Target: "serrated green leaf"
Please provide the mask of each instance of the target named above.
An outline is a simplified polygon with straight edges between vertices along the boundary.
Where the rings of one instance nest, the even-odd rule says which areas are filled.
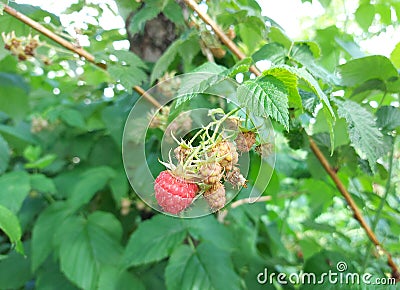
[[[241,60],[237,63],[231,68],[227,71],[227,76],[232,77],[236,76],[239,73],[243,73],[248,72],[249,69],[252,64],[252,58],[248,57]]]
[[[6,141],[0,134],[0,174],[4,173],[6,170],[8,166],[10,159],[10,149]]]
[[[9,237],[11,244],[12,242],[15,246],[18,253],[24,254],[23,246],[21,240],[22,233],[19,221],[16,215],[8,209],[2,205],[0,205],[0,229]]]
[[[387,57],[378,55],[374,55],[352,60],[338,67],[338,72],[342,78],[341,83],[342,85],[352,87],[359,85],[369,80],[376,79],[384,81],[390,80],[398,78],[398,72],[392,63]]]
[[[136,231],[131,236],[126,247],[123,259],[123,263],[126,267],[143,264],[159,261],[171,254],[176,247],[181,244],[186,235],[187,231],[181,220],[162,215],[158,215],[149,220],[145,221],[141,223]]]
[[[336,118],[331,105],[328,98],[322,90],[319,85],[317,81],[305,68],[297,68],[293,67],[283,66],[284,67],[296,74],[299,78],[303,79],[312,90],[318,97],[323,105],[322,111],[325,116],[327,123],[329,127],[329,131],[331,142],[331,147],[333,151],[334,146],[334,123]],[[332,150],[331,154],[333,154]]]
[[[123,65],[117,65],[113,64],[108,67],[108,71],[113,79],[114,79],[120,82],[125,88],[129,90],[130,89],[134,86],[139,85],[147,79],[147,75],[143,70],[136,67],[134,67]]]
[[[367,110],[351,100],[342,101],[337,99],[335,101],[338,107],[338,115],[342,118],[346,119],[348,127],[348,131],[352,146],[365,154],[370,166],[373,171],[378,158],[384,154],[384,145],[382,139],[383,136],[376,126],[373,115]]]
[[[116,6],[117,4],[119,14],[125,19],[129,17],[130,13],[134,12],[143,4],[140,2],[135,2],[137,1],[132,2],[131,0],[119,0],[117,1],[116,2]],[[75,11],[77,10],[72,10]]]
[[[302,104],[305,110],[312,114],[314,113],[316,108],[319,103],[319,100],[315,93],[311,92],[308,92],[303,90],[299,90],[299,94],[300,94],[302,100]]]
[[[212,244],[205,242],[200,244],[197,248],[193,248],[187,245],[182,245],[173,252],[166,269],[166,279],[167,289],[173,290],[178,289],[213,289],[217,290],[228,289],[241,289],[241,280],[235,271],[228,253],[216,247]]]
[[[358,7],[355,13],[355,18],[357,22],[364,31],[368,31],[368,29],[371,25],[375,15],[375,9],[374,5],[368,3],[363,4]]]
[[[225,67],[212,62],[206,62],[198,67],[191,72],[194,73],[204,73],[219,74],[223,74],[228,71]],[[185,90],[185,87],[182,87],[182,90]]]
[[[20,209],[24,200],[28,194],[30,190],[30,184],[29,175],[24,171],[15,171],[2,175],[0,178],[0,204],[6,207],[13,212],[17,213]]]
[[[103,166],[92,168],[81,174],[79,179],[76,184],[68,200],[68,202],[72,208],[78,208],[83,205],[87,203],[91,200],[95,193],[104,188],[110,179],[115,176],[114,170],[109,167]]]
[[[127,116],[129,112],[129,108],[131,108],[135,99],[130,98],[120,99],[121,101],[115,103],[111,106],[109,106],[102,110],[101,114],[101,118],[113,139],[120,149],[122,147],[123,131]]]
[[[317,43],[313,41],[297,41],[293,43],[293,47],[298,47],[307,46],[309,50],[312,54],[314,58],[318,59],[321,55],[321,49]]]
[[[52,154],[48,154],[38,159],[33,162],[26,163],[24,166],[26,168],[31,169],[33,168],[42,169],[50,165],[56,160],[57,156],[58,155]]]
[[[389,5],[385,3],[386,4],[378,4],[374,7],[376,7],[376,11],[380,16],[380,22],[384,24],[385,25],[389,25],[392,23],[391,10],[390,3]]]
[[[150,20],[156,17],[161,11],[157,6],[151,5],[146,5],[136,13],[134,15],[131,20],[129,27],[129,32],[133,35],[143,30],[145,23]]]
[[[280,80],[285,86],[288,91],[289,106],[298,108],[302,108],[302,103],[297,86],[298,84],[298,80],[297,75],[283,67],[275,67],[263,72],[263,75],[270,75]]]
[[[118,207],[120,206],[122,198],[126,198],[128,196],[129,186],[127,178],[125,172],[123,168],[120,168],[120,169],[116,171],[116,173],[115,177],[110,180],[110,187],[113,198]]]
[[[224,78],[219,75],[213,74],[186,74],[183,81],[184,85],[179,89],[178,94],[179,97],[176,100],[175,104],[175,108],[177,108],[188,102],[199,94],[204,92],[211,87],[224,80]]]
[[[201,49],[198,37],[197,31],[193,30],[195,31],[189,31],[185,33],[186,37],[184,37],[182,42],[178,48],[178,53],[181,58],[182,62],[183,60],[184,67],[183,71],[185,72],[192,71],[194,66],[193,61],[194,59],[198,54],[201,50]]]
[[[318,83],[315,79],[306,69],[302,68],[288,67],[290,66],[284,65],[280,65],[273,68],[282,68],[287,70],[291,72],[296,75],[297,75],[298,78],[303,79],[312,90],[318,97],[326,109],[331,120],[335,121],[335,115],[333,111],[332,107],[327,96],[326,95],[322,90]]]
[[[292,41],[280,28],[273,26],[271,26],[268,35],[269,40],[270,38],[270,42],[276,42],[282,44],[286,49],[290,49],[291,45],[292,45]]]
[[[169,0],[167,4],[162,11],[165,16],[173,22],[178,25],[185,25],[185,22],[181,6],[174,1],[176,0]]]
[[[7,135],[11,136],[27,143],[34,144],[38,143],[37,142],[27,126],[11,126],[0,124],[0,132],[3,133],[3,137],[7,140]]]
[[[67,218],[62,224],[62,229],[57,232],[61,242],[59,252],[61,270],[70,280],[83,289],[97,289],[99,280],[99,276],[103,267],[112,266],[117,266],[122,252],[122,248],[120,244],[120,240],[122,236],[122,228],[118,220],[112,214],[99,211],[90,214],[87,219],[75,216]]]
[[[354,89],[352,93],[352,96],[368,91],[375,90],[380,90],[384,92],[389,91],[384,81],[377,79],[372,79],[365,82]]]
[[[128,66],[141,68],[146,70],[147,66],[146,64],[145,64],[141,58],[140,58],[134,53],[130,51],[122,50],[113,50],[108,52],[111,54],[117,57],[118,58],[118,62]]]
[[[71,283],[59,269],[58,261],[48,261],[43,267],[42,269],[38,270],[35,276],[35,289],[46,290],[60,289],[65,290],[76,290],[80,289]]]
[[[155,65],[151,74],[150,82],[153,83],[157,79],[163,75],[168,69],[170,65],[174,60],[176,56],[179,51],[180,45],[185,41],[181,38],[179,38],[168,47],[168,48],[155,64]]]
[[[51,205],[41,213],[34,226],[32,233],[32,271],[36,271],[38,268],[46,259],[54,249],[53,236],[54,238],[55,231],[67,217],[71,214],[71,210],[65,202],[56,202]]]
[[[225,227],[212,215],[208,216],[194,219],[189,219],[184,221],[186,227],[190,235],[197,240],[203,242],[208,242],[213,244],[217,247],[230,252],[235,248],[235,242],[234,238],[228,228]]]
[[[326,83],[339,84],[339,79],[329,72],[323,67],[317,63],[317,59],[320,55],[320,48],[316,43],[312,42],[296,42],[292,47],[289,57],[299,63],[305,68],[313,75],[318,78],[322,79]]]
[[[22,76],[8,73],[0,72],[0,111],[4,112],[10,116],[18,120],[23,119],[26,115],[29,109],[29,99],[28,101],[29,88],[26,82]]]
[[[103,267],[100,274],[98,286],[97,290],[128,290],[132,289],[139,290],[144,290],[145,288],[141,281],[132,273],[125,270],[118,269],[117,267],[113,267],[107,266],[109,267]]]
[[[384,132],[388,132],[393,130],[397,130],[400,126],[400,110],[398,107],[388,106],[381,106],[376,113],[377,119],[377,126]]]
[[[289,129],[288,94],[285,86],[283,82],[272,76],[266,76],[259,79],[246,81],[239,87],[237,92],[239,101],[241,105],[247,107],[250,111],[256,115],[265,117],[269,116],[283,125],[288,131]]]
[[[246,46],[246,50],[248,54],[252,54],[254,51],[259,45],[262,40],[262,34],[260,28],[257,24],[259,24],[255,21],[249,21],[250,17],[248,17],[246,22],[242,23],[238,23],[237,28],[238,33],[241,39],[243,44],[241,44]],[[260,20],[259,18],[256,19]]]
[[[0,260],[0,284],[2,289],[23,289],[28,281],[32,279],[32,274],[30,270],[30,246],[29,242],[24,244],[24,248],[26,249],[26,257],[14,251],[9,254],[5,259]]]
[[[341,37],[337,36],[335,36],[334,39],[335,42],[345,51],[354,59],[358,58],[362,58],[366,56],[366,55],[361,49],[359,45],[359,44],[352,40],[346,40]]]
[[[122,50],[113,50],[107,53],[113,55],[119,60],[108,64],[108,71],[111,77],[115,80],[120,82],[125,88],[129,90],[135,85],[139,85],[147,79],[147,75],[145,71],[144,71],[147,67],[145,63],[135,54],[133,52]]]
[[[274,64],[284,64],[287,56],[288,51],[287,50],[284,46],[278,43],[272,42],[274,43],[268,43],[263,46],[257,51],[252,55],[252,58],[255,62],[263,60],[268,60],[272,62]]]
[[[208,62],[195,69],[193,73],[185,74],[181,81],[181,85],[177,93],[179,97],[176,101],[175,106],[176,108],[189,101],[200,93],[204,92],[211,87],[225,79],[224,75],[229,73],[227,69],[214,63],[210,63]]]
[[[400,41],[395,47],[391,53],[390,58],[390,59],[395,66],[399,69],[400,67]]]
[[[23,152],[23,156],[27,161],[32,162],[37,161],[35,160],[39,159],[42,152],[42,150],[40,146],[27,146],[24,150]]]
[[[30,179],[31,187],[32,189],[40,192],[53,194],[57,191],[55,187],[55,185],[52,179],[42,174],[32,174],[31,176],[30,174]]]
[[[77,110],[69,108],[63,108],[59,113],[59,117],[67,124],[72,127],[83,128],[81,129],[85,128],[85,121],[81,113]]]

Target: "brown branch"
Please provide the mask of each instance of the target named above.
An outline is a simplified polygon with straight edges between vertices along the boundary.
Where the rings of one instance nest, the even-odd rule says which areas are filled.
[[[259,196],[261,197],[257,197],[240,199],[230,204],[229,208],[232,209],[236,208],[242,205],[249,204],[257,203],[260,202],[264,202],[272,200],[274,198],[271,196]],[[223,223],[225,218],[226,217],[228,213],[228,209],[227,208],[220,211],[218,211],[218,214],[217,218],[219,222]],[[296,192],[288,194],[283,194],[275,197],[279,199],[284,198],[288,198],[296,196],[302,194],[301,192]]]
[[[236,45],[224,32],[217,24],[217,23],[208,16],[208,14],[204,13],[200,10],[198,4],[194,1],[196,0],[184,0],[187,6],[188,6],[199,15],[199,16],[204,22],[212,27],[214,31],[221,41],[223,43],[230,49],[232,53],[236,55],[239,59],[243,59],[247,57],[246,56]],[[261,74],[256,67],[253,66],[249,69],[257,76]]]
[[[246,204],[250,204],[258,202],[264,202],[272,200],[273,197],[271,196],[262,196],[258,197],[252,197],[237,200],[230,205],[230,208],[235,208],[242,205]],[[286,194],[282,194],[276,197],[277,198],[279,199],[284,198],[288,198],[296,196],[302,194],[301,192],[293,192],[295,193]]]
[[[58,43],[67,49],[76,53],[90,62],[93,63],[95,62],[95,57],[83,49],[78,47],[77,47],[65,39],[57,35],[42,25],[21,13],[7,5],[4,6],[4,11],[10,15],[14,17],[41,33]]]
[[[346,200],[354,214],[354,217],[364,229],[367,235],[374,245],[384,251],[387,256],[388,264],[392,270],[392,276],[396,278],[397,281],[400,281],[400,274],[390,254],[386,251],[385,251],[372,230],[362,215],[359,209],[341,181],[331,167],[328,161],[322,153],[320,149],[310,137],[310,145],[311,149],[333,181],[340,192]],[[205,23],[211,26],[220,39],[240,60],[246,57],[246,56],[239,48],[223,31],[208,15],[200,10],[198,4],[193,0],[184,0],[185,3],[196,12]],[[255,66],[251,67],[251,71],[258,76],[262,74]]]
[[[260,196],[262,197],[248,198],[240,199],[234,202],[230,205],[230,208],[235,208],[245,204],[249,204],[261,202],[264,202],[272,200],[272,196]]]
[[[336,186],[345,199],[352,210],[354,214],[354,218],[359,221],[361,225],[365,230],[368,236],[371,240],[376,246],[380,246],[379,242],[376,237],[372,230],[366,222],[361,213],[350,194],[339,179],[337,175],[328,162],[319,148],[313,140],[309,138],[310,147],[313,152],[318,159],[325,170],[334,182]]]
[[[318,159],[325,170],[331,178],[340,192],[347,202],[349,206],[353,212],[354,217],[360,224],[364,229],[366,233],[369,238],[377,248],[383,251],[387,256],[388,264],[392,270],[392,276],[396,278],[398,282],[400,278],[400,274],[389,252],[387,252],[377,238],[375,234],[362,215],[361,212],[348,191],[338,177],[335,171],[331,167],[327,160],[319,148],[313,140],[309,138],[310,147],[313,152]]]
[[[4,5],[4,11],[37,31],[51,39],[65,48],[77,54],[91,63],[102,69],[106,69],[106,67],[103,63],[99,63],[95,61],[95,57],[91,54],[85,50],[73,44],[72,43],[56,34],[39,23],[30,18],[7,5]],[[153,97],[147,93],[139,86],[134,86],[133,89],[140,94],[145,98],[153,105],[159,109],[162,105]]]
[[[147,93],[144,89],[139,86],[134,86],[133,89],[149,101],[153,106],[157,108],[161,108],[162,106],[154,97]]]

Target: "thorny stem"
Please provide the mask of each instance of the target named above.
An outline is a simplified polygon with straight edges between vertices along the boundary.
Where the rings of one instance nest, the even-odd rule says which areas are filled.
[[[386,253],[388,264],[392,270],[392,276],[396,278],[397,281],[400,281],[400,274],[390,254],[386,251],[383,248],[376,236],[367,223],[353,199],[330,165],[328,161],[314,141],[309,136],[311,150],[315,155],[335,184],[339,191],[343,196],[352,210],[356,219],[364,229],[370,239],[374,244],[376,246],[380,248]],[[221,42],[225,44],[240,60],[245,58],[246,56],[232,40],[230,40],[220,27],[206,13],[202,11],[194,0],[184,0],[187,6],[194,10],[198,15],[206,24],[210,25],[216,34],[220,38]],[[259,77],[262,73],[254,66],[249,69]]]

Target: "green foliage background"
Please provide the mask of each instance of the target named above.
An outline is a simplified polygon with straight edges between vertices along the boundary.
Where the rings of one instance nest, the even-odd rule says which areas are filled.
[[[337,190],[309,148],[307,135],[312,136],[349,191],[379,239],[400,266],[400,246],[399,146],[396,137],[400,127],[399,96],[400,42],[389,57],[364,54],[357,43],[372,36],[368,29],[374,24],[382,32],[389,27],[399,28],[400,4],[396,1],[360,1],[354,19],[347,20],[363,29],[362,35],[354,36],[334,25],[338,1],[319,1],[327,11],[323,20],[318,20],[306,40],[291,40],[273,19],[261,15],[261,9],[255,0],[207,1],[208,12],[225,30],[232,26],[236,34],[235,41],[250,58],[240,61],[225,47],[226,55],[210,64],[203,54],[199,40],[206,41],[196,26],[189,25],[177,3],[171,0],[145,0],[128,27],[129,33],[141,33],[146,22],[162,13],[175,24],[179,36],[156,63],[145,62],[131,52],[114,49],[113,42],[127,39],[119,30],[106,30],[92,22],[83,33],[89,37],[90,45],[86,49],[107,65],[106,71],[76,57],[44,36],[40,39],[50,45],[39,47],[40,56],[21,63],[0,45],[0,289],[318,289],[311,285],[274,284],[260,285],[256,276],[263,271],[288,273],[336,271],[337,261],[346,261],[350,272],[371,272],[375,278],[391,275],[384,255],[373,247]],[[136,84],[148,88],[166,72],[172,70],[183,73],[195,70],[207,71],[234,78],[240,72],[244,79],[238,90],[238,100],[255,114],[271,116],[276,132],[276,167],[269,185],[263,194],[271,196],[271,201],[228,208],[223,223],[214,215],[192,220],[182,220],[161,215],[144,206],[128,184],[122,163],[121,153],[122,131],[127,114],[140,96],[130,88]],[[67,38],[58,17],[37,7],[8,3],[14,8]],[[5,12],[0,18],[0,31],[7,33],[14,31],[19,36],[37,33]],[[158,162],[160,134],[154,134],[149,140],[152,149],[148,157],[149,166],[162,170]],[[258,156],[252,153],[248,189],[243,189],[235,199],[246,198],[257,173]],[[116,0],[119,12],[124,18],[141,5],[135,1]],[[252,78],[248,70],[251,64],[265,60],[273,65],[256,78]],[[69,14],[88,6],[98,11],[98,19],[106,9],[80,0],[65,12]],[[180,101],[175,110],[200,105],[202,100],[191,94]],[[124,213],[122,200],[127,198],[132,201],[128,213]],[[112,99],[103,95],[106,88],[113,91]],[[325,289],[338,289],[338,285],[319,285]],[[213,82],[201,86],[204,92]],[[377,286],[364,286],[370,289],[382,289]]]

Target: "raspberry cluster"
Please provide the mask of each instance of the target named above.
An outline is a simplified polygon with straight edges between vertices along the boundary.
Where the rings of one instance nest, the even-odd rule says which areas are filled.
[[[14,30],[8,34],[2,33],[2,37],[5,44],[5,49],[9,50],[13,55],[17,56],[19,60],[23,61],[31,57],[35,56],[36,49],[41,45],[38,34],[34,36],[28,35],[26,38],[25,36],[21,37],[16,36]]]
[[[223,208],[226,203],[225,181],[229,183],[236,188],[246,187],[246,179],[241,173],[238,164],[240,154],[248,152],[256,145],[258,136],[255,128],[249,129],[242,126],[243,120],[233,114],[239,111],[236,109],[226,114],[221,109],[209,110],[212,121],[195,133],[189,141],[181,140],[175,140],[179,145],[173,150],[177,163],[173,162],[171,156],[168,163],[160,162],[166,166],[167,170],[161,172],[155,181],[154,187],[156,200],[164,211],[175,215],[180,213],[190,206],[196,198],[203,198],[208,204],[210,209],[214,211]],[[257,148],[261,146],[260,141],[259,144]]]

